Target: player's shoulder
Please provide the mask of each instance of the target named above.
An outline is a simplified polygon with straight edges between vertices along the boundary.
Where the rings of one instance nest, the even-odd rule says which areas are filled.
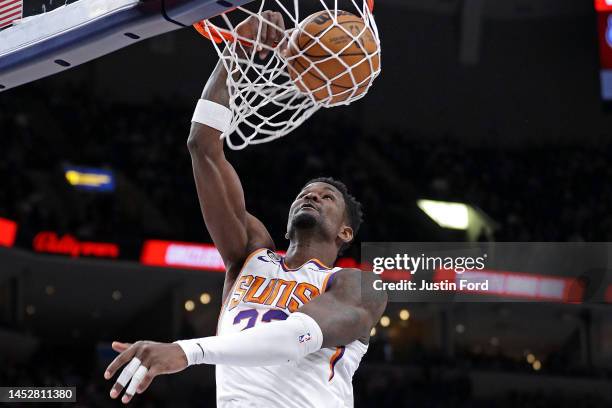
[[[355,268],[343,268],[334,272],[333,286],[331,287],[338,291],[358,291],[362,294],[374,292],[381,293],[380,297],[386,299],[386,291],[376,290],[373,283],[381,277],[370,271],[365,271]]]
[[[367,311],[373,322],[377,322],[387,306],[388,297],[386,291],[382,290],[377,290],[374,286],[374,281],[380,278],[372,272],[353,268],[343,268],[334,273],[334,280],[330,290],[342,302],[353,305]]]
[[[377,275],[370,271],[366,271],[356,268],[340,268],[334,272],[334,282],[341,282],[348,285],[353,285],[357,283],[370,283],[377,279]]]

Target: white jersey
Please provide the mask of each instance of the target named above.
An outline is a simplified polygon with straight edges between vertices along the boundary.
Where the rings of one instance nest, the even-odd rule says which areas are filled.
[[[353,407],[352,377],[367,349],[359,340],[343,346],[321,349],[296,361],[274,366],[256,367],[216,366],[217,404],[219,408],[249,407],[266,408],[320,408]],[[287,269],[282,258],[272,251],[264,248],[256,251],[247,258],[222,308],[218,326],[218,335],[237,332],[275,320],[283,320],[313,298],[325,291],[326,287],[333,285],[333,274],[341,268],[330,269],[314,258],[297,269]]]

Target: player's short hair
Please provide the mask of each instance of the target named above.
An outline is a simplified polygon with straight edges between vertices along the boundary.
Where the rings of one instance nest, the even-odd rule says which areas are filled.
[[[360,227],[363,221],[363,216],[362,205],[354,196],[350,194],[346,185],[342,182],[330,177],[319,177],[310,180],[305,184],[303,188],[313,183],[322,182],[331,185],[341,192],[345,203],[347,216],[348,217],[349,225],[353,230],[353,240],[357,235]],[[345,249],[349,247],[352,241],[344,244],[339,251],[341,254]]]

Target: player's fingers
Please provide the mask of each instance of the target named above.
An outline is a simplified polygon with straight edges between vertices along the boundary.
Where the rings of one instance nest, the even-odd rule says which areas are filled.
[[[147,373],[148,369],[144,365],[140,365],[132,377],[130,382],[126,390],[126,391],[121,400],[125,405],[131,400],[137,389],[143,380]]]
[[[257,19],[259,20],[258,31],[258,44],[257,49],[260,58],[264,58],[267,53],[266,49],[262,46],[267,44],[268,36],[267,30],[268,26],[266,16],[267,12],[262,13],[262,19]]]
[[[128,349],[131,345],[131,343],[125,343],[114,341],[111,345],[112,349],[120,353]]]
[[[267,23],[270,21],[270,14],[272,14],[268,11],[266,11],[262,13],[261,18],[259,22],[260,23],[260,27],[259,27],[261,32],[260,36],[260,40],[261,44],[267,44],[268,40],[268,36],[269,26],[271,26]]]
[[[285,30],[285,26],[283,17],[280,12],[274,12],[272,16],[271,20],[274,24],[273,29],[273,39],[272,44],[278,44],[282,40]]]
[[[271,48],[275,47],[278,43],[278,37],[277,35],[278,31],[274,25],[272,24],[266,24],[267,38],[266,36],[267,39],[265,44],[269,47]],[[260,55],[261,59],[262,58],[265,58],[270,52],[270,50],[266,48],[265,47]],[[262,53],[265,55],[261,55]]]
[[[282,34],[281,35],[281,39],[278,45],[277,49],[280,54],[283,58],[287,58],[296,52],[294,52],[295,45],[293,45],[291,40],[293,33],[295,29],[291,29]]]
[[[270,52],[270,48],[274,48],[276,41],[276,32],[278,31],[275,27],[275,21],[274,12],[267,11],[262,14],[263,22],[261,41],[262,46],[258,56],[263,60]]]
[[[152,366],[148,371],[145,376],[144,376],[137,389],[136,392],[140,394],[144,392],[149,386],[153,380],[159,373],[155,366]]]
[[[266,41],[266,45],[273,46],[275,42],[276,38],[276,32],[278,31],[275,26],[276,25],[274,16],[272,13],[267,21],[269,22],[265,27],[267,32]]]
[[[126,367],[122,371],[117,380],[113,386],[110,392],[110,397],[115,398],[119,395],[122,390],[134,375],[138,369],[141,365],[141,361],[138,357],[134,357]]]
[[[113,376],[118,369],[132,359],[136,353],[136,345],[134,344],[129,347],[124,351],[119,354],[109,365],[105,371],[104,378],[108,380]]]
[[[257,20],[255,17],[251,16],[241,23],[237,28],[236,32],[238,40],[245,41],[245,44],[249,44],[248,48],[252,47],[252,42],[256,39],[257,31]]]

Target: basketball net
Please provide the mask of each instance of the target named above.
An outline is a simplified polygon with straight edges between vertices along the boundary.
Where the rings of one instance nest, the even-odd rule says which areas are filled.
[[[230,96],[229,107],[233,114],[231,125],[222,136],[231,149],[241,149],[251,144],[266,143],[286,135],[294,130],[321,108],[349,104],[365,95],[380,72],[380,40],[372,12],[374,0],[301,0],[304,9],[300,10],[300,0],[257,0],[246,7],[238,7],[211,20],[204,20],[194,25],[199,32],[211,41],[220,59],[228,73],[227,84]],[[293,49],[289,57],[278,51],[279,47],[271,47],[259,41],[261,31],[268,24],[284,33],[282,42],[289,41],[293,30],[310,15],[325,10],[334,22],[316,37],[303,30],[311,39],[310,43],[319,45],[330,57],[317,58],[317,64],[336,58],[346,70],[329,79],[314,63],[309,71],[326,80],[318,89],[299,88],[296,84],[307,69],[299,73],[293,68],[292,61],[303,56],[310,46],[303,50]],[[328,31],[333,28],[340,29],[354,40],[336,53],[319,40]],[[337,23],[339,10],[347,11],[361,18],[364,23],[362,32],[353,33]],[[244,38],[237,33],[236,26],[251,15],[259,20],[257,39]],[[363,52],[363,59],[351,66],[338,57],[350,46],[358,46]],[[266,10],[278,11],[283,15],[285,22],[285,31],[260,15]],[[359,40],[366,30],[370,30],[377,45],[377,52],[368,53]],[[358,82],[350,69],[366,61],[372,75]],[[334,80],[341,76],[347,77],[348,72],[353,86],[342,87],[340,95],[331,85]],[[260,47],[269,51],[269,56],[262,60],[255,51]],[[330,97],[316,99],[314,93],[326,89]],[[373,65],[374,56],[379,60]]]

